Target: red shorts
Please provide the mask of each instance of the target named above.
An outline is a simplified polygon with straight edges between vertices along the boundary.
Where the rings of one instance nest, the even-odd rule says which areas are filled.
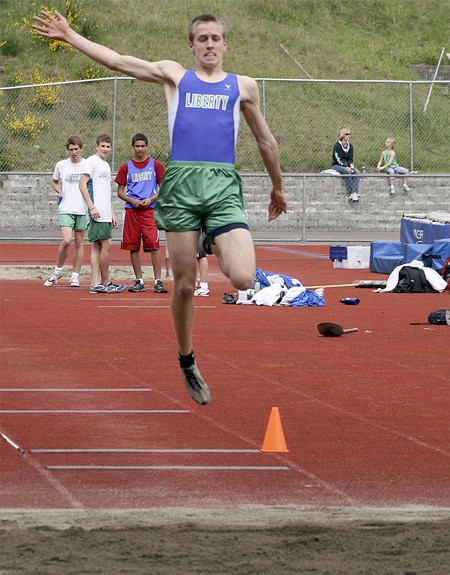
[[[124,217],[121,244],[121,250],[139,251],[142,243],[144,251],[152,251],[160,248],[159,241],[159,231],[156,226],[153,208],[126,208]]]

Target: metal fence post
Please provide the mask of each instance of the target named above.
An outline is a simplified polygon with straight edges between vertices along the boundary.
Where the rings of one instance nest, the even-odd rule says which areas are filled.
[[[306,211],[306,175],[307,174],[303,173],[303,189],[302,210],[302,234],[301,243],[306,243],[306,221],[305,217]]]
[[[116,141],[115,137],[116,131],[116,119],[117,97],[117,79],[118,78],[114,77],[113,86],[113,106],[112,129],[112,139],[113,143],[112,154],[112,160],[111,165],[113,173],[115,170],[115,155]]]
[[[410,171],[414,171],[414,152],[413,129],[413,85],[410,79],[409,86],[409,101],[410,123]]]

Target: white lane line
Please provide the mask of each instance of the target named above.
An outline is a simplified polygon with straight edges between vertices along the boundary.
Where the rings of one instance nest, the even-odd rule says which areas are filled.
[[[149,392],[153,390],[150,388],[5,388],[0,390],[0,392],[15,392],[13,393],[23,392],[82,392],[80,393],[87,392],[131,392]]]
[[[121,296],[120,301],[132,301],[137,302],[137,301],[141,302],[146,301],[157,301],[159,302],[168,300],[170,298],[164,298],[164,299],[156,297],[155,298],[143,297],[139,297],[137,300],[136,297],[122,297]],[[94,298],[90,297],[79,297],[80,301],[111,301],[112,297],[100,297],[98,296]]]
[[[30,453],[47,453],[45,454],[56,453],[74,454],[83,453],[160,453],[166,454],[179,453],[247,453],[262,453],[257,449],[30,449]]]
[[[125,305],[100,305],[97,307],[102,308],[132,308],[130,309],[137,308],[141,308],[162,309],[168,309],[172,306],[168,305],[167,306],[161,305]],[[196,304],[195,309],[216,309],[216,306],[207,306],[197,305]]]
[[[8,443],[18,451],[21,453],[25,453],[25,450],[17,444],[5,434],[0,432],[0,436]]]
[[[79,471],[126,470],[141,471],[150,470],[148,471],[161,470],[165,471],[172,470],[180,470],[184,471],[189,470],[202,470],[215,471],[230,470],[273,471],[290,471],[290,468],[286,466],[111,466],[80,466],[74,465],[60,466],[54,465],[56,466],[46,466],[46,470],[75,470]]]
[[[11,413],[33,414],[40,413],[54,414],[65,413],[74,413],[81,414],[79,413],[94,414],[121,413],[127,414],[136,413],[191,413],[190,410],[0,410],[0,413],[4,414]]]
[[[134,308],[140,308],[159,309],[168,309],[172,306],[168,305],[99,305],[98,308],[129,308],[133,309]]]

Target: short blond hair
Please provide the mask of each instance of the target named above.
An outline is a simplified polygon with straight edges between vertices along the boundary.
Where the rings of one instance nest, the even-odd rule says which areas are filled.
[[[342,138],[349,133],[349,129],[347,128],[341,128],[340,132],[339,130],[339,135],[338,139],[340,140],[344,139]]]
[[[395,144],[395,142],[394,138],[388,137],[385,141],[390,143],[392,148],[394,148]]]

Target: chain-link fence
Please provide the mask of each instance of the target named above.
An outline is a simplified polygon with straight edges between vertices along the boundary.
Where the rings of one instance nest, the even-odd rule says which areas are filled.
[[[285,173],[315,173],[331,167],[332,149],[341,127],[349,127],[355,151],[355,163],[369,172],[376,166],[387,137],[395,138],[398,163],[410,169],[424,173],[450,173],[448,144],[450,140],[449,81],[403,81],[297,80],[259,79],[262,111],[279,144],[282,168]],[[55,162],[65,156],[65,141],[70,134],[79,134],[83,140],[85,157],[95,152],[95,141],[98,134],[107,133],[113,138],[112,170],[116,171],[131,154],[131,137],[138,132],[146,133],[150,142],[150,153],[166,165],[169,159],[169,146],[166,105],[163,90],[157,85],[122,77],[93,80],[0,88],[0,172],[52,171]],[[261,172],[263,167],[253,136],[243,120],[237,152],[237,169],[246,172]]]

